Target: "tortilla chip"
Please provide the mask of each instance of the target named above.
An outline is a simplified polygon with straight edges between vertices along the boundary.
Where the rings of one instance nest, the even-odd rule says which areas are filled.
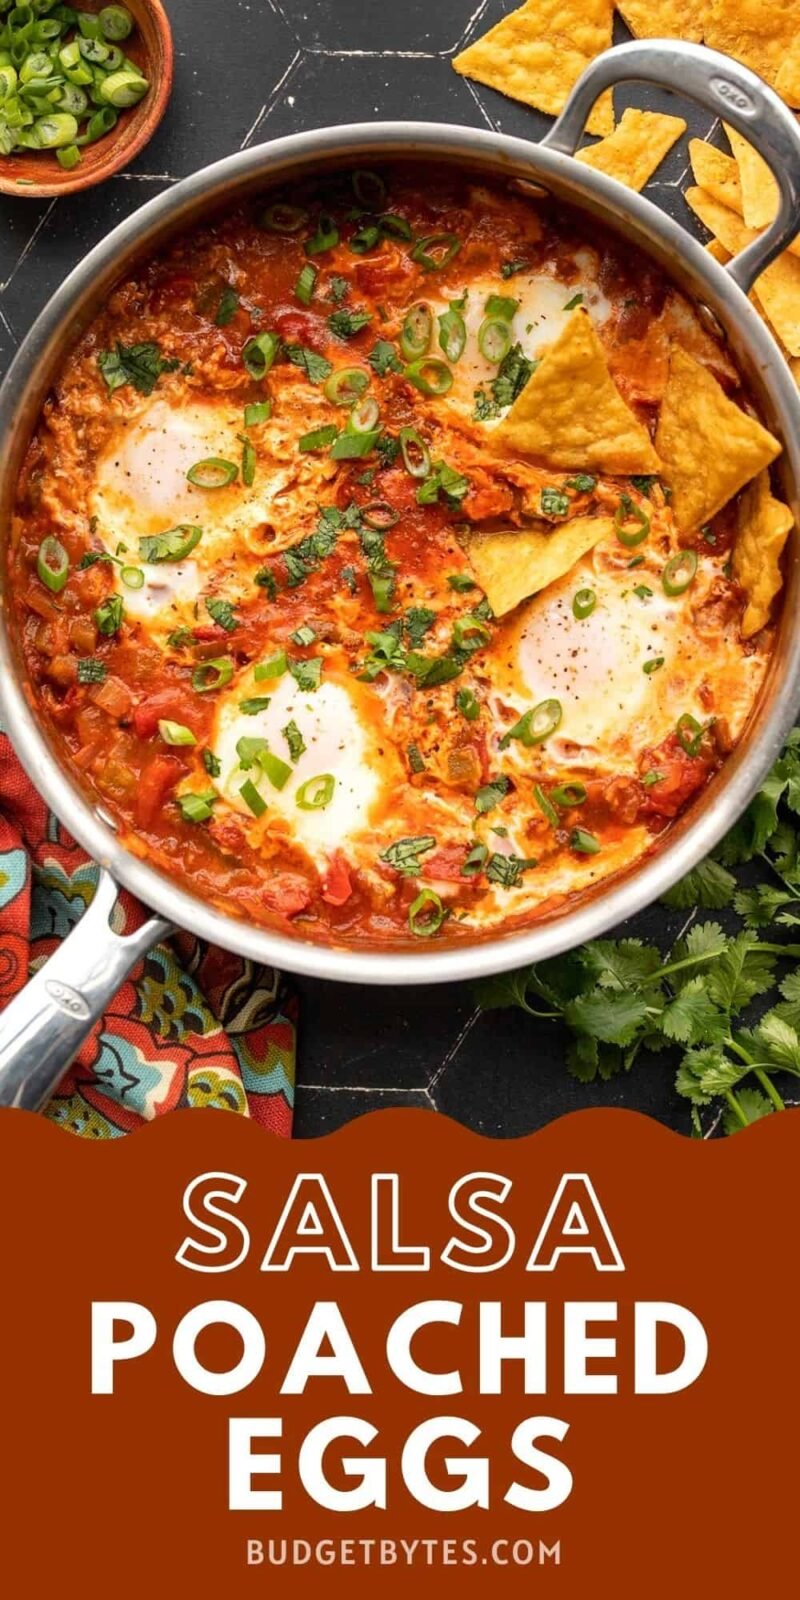
[[[756,420],[728,398],[710,371],[677,346],[672,351],[669,379],[661,406],[655,444],[663,463],[663,476],[672,490],[671,507],[680,531],[691,532],[709,521],[736,493],[781,452],[780,443]]]
[[[732,258],[729,252],[720,244],[718,240],[712,238],[705,246],[706,251],[712,256],[714,260],[723,265],[727,264]]]
[[[530,380],[492,434],[491,442],[507,453],[533,457],[551,467],[595,470],[612,474],[658,473],[659,461],[647,431],[626,404],[611,378],[602,344],[586,311],[579,307],[570,316],[557,340],[548,348]]]
[[[614,132],[596,144],[579,152],[576,159],[605,173],[638,192],[643,188],[672,146],[686,129],[686,122],[681,118],[655,112],[626,109]]]
[[[688,146],[691,165],[696,184],[721,204],[742,215],[741,183],[738,166],[734,158],[700,139],[691,139]]]
[[[703,23],[695,0],[617,0],[617,9],[635,38],[676,38],[695,43],[701,42],[703,34]]]
[[[511,13],[453,60],[455,71],[551,115],[561,111],[573,86],[590,61],[612,44],[613,0],[527,0],[521,8]],[[589,132],[602,135],[610,134],[615,124],[610,90],[597,101],[586,124]]]
[[[748,601],[742,620],[741,633],[746,640],[762,629],[769,619],[771,603],[782,587],[780,557],[794,520],[790,509],[772,496],[768,473],[763,471],[742,495],[737,514],[737,535],[732,558],[732,573],[735,580],[746,592]]]
[[[783,61],[778,71],[775,82],[775,88],[787,104],[795,108],[800,107],[800,42],[796,42]]]
[[[703,22],[704,41],[707,45],[733,57],[751,68],[771,85],[775,84],[780,69],[796,42],[798,25],[796,0],[735,0],[705,0]]]
[[[791,355],[800,357],[800,260],[793,252],[785,251],[757,277],[754,291],[765,314]],[[697,216],[733,256],[758,237],[757,233],[747,227],[735,213],[719,203],[703,189],[691,188],[685,193],[685,199]]]
[[[580,558],[605,537],[610,538],[615,530],[611,517],[584,516],[575,518],[549,532],[540,529],[479,533],[471,536],[467,545],[467,557],[477,582],[486,594],[495,616],[503,616],[525,599],[547,587],[568,572]]]
[[[779,193],[778,186],[767,163],[747,140],[733,128],[725,124],[725,130],[738,166],[741,188],[743,216],[747,226],[758,230],[768,226],[774,219],[779,209]]]

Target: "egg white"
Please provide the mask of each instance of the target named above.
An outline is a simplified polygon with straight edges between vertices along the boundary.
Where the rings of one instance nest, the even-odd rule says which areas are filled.
[[[511,320],[511,346],[519,343],[526,357],[534,357],[558,337],[570,314],[566,307],[580,293],[595,322],[601,323],[610,315],[611,304],[598,288],[593,276],[593,259],[587,251],[579,262],[579,280],[567,285],[548,272],[518,273],[508,280],[488,277],[471,281],[463,314],[467,332],[464,353],[452,367],[453,385],[447,397],[449,404],[470,417],[474,411],[476,387],[489,384],[498,374],[498,367],[481,354],[477,337],[486,314],[486,302],[491,295],[500,295],[519,300],[519,305]],[[435,319],[431,353],[439,357],[442,353],[438,344],[438,323]],[[447,310],[449,301],[430,301],[436,317]],[[488,420],[484,426],[493,427],[500,418]]]
[[[254,782],[267,805],[269,821],[278,819],[294,843],[301,845],[320,869],[334,850],[351,847],[370,830],[398,774],[391,751],[377,751],[374,724],[377,698],[367,686],[324,675],[318,689],[303,692],[288,672],[277,681],[256,682],[249,670],[219,697],[212,746],[222,769],[214,781],[221,795],[239,813],[252,819],[253,814],[239,791],[247,779]],[[292,767],[284,788],[276,789],[256,766],[244,772],[235,746],[242,737],[266,738],[270,751]],[[336,780],[332,798],[326,808],[303,810],[297,805],[297,791],[305,782],[326,773]],[[295,763],[291,763],[288,743],[282,731],[293,720],[307,748]],[[253,716],[241,712],[241,700],[255,696],[269,696],[270,705]]]
[[[148,626],[174,627],[202,591],[212,570],[223,575],[214,592],[234,600],[249,587],[253,571],[266,555],[287,546],[302,534],[304,518],[312,516],[332,467],[326,458],[298,452],[296,440],[330,409],[318,392],[290,371],[276,388],[274,415],[266,426],[245,431],[242,406],[236,401],[151,397],[132,413],[118,416],[107,446],[98,459],[90,503],[99,536],[108,553],[142,569],[145,584],[137,589],[120,586],[129,615]],[[186,474],[199,462],[214,457],[241,465],[244,434],[257,452],[254,484],[245,486],[240,475],[226,488],[205,489],[192,486]],[[204,534],[185,562],[141,562],[138,543],[142,536],[157,535],[182,524],[201,526]]]

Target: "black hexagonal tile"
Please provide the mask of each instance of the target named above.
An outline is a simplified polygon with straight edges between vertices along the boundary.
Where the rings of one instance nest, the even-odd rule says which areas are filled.
[[[273,4],[282,12],[300,44],[305,48],[327,51],[353,50],[382,52],[395,51],[436,53],[454,49],[477,11],[484,9],[478,0],[421,0],[403,0],[402,4],[392,5],[383,0],[273,0]]]
[[[148,200],[170,186],[163,182],[144,182],[133,179],[118,178],[109,181],[89,196],[65,197],[54,202],[20,266],[14,271],[0,299],[0,310],[4,310],[16,333],[22,335],[52,294],[75,265],[120,222]]]
[[[475,124],[481,121],[469,89],[444,58],[412,60],[393,57],[306,55],[254,131],[255,143],[303,129],[354,122],[399,119]]]

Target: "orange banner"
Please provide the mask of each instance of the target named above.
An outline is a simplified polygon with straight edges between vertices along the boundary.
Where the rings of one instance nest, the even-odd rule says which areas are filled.
[[[4,1225],[4,1308],[0,1336],[5,1379],[0,1574],[6,1594],[45,1595],[79,1587],[84,1596],[260,1594],[438,1595],[530,1594],[532,1587],[562,1596],[786,1593],[795,1564],[797,1386],[793,1371],[800,1114],[791,1111],[719,1144],[688,1141],[635,1114],[596,1110],[565,1118],[525,1140],[481,1139],[442,1117],[409,1110],[372,1114],[321,1140],[289,1144],[225,1113],[176,1113],[124,1140],[92,1147],[25,1113],[0,1112],[0,1180]]]

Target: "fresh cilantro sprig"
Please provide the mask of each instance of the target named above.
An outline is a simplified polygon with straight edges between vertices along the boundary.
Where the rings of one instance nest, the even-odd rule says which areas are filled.
[[[672,909],[724,911],[728,927],[717,921],[693,921],[667,952],[636,939],[596,940],[563,957],[481,982],[476,995],[483,1009],[517,1005],[536,1018],[560,1019],[568,1032],[567,1069],[584,1083],[632,1070],[638,1059],[665,1051],[677,1069],[676,1089],[690,1103],[693,1132],[702,1134],[701,1112],[720,1113],[723,1129],[730,1134],[784,1108],[784,1098],[774,1079],[800,1079],[800,944],[764,936],[761,930],[772,924],[778,930],[800,927],[800,730],[794,731],[780,759],[743,816],[712,855],[664,897]]]

